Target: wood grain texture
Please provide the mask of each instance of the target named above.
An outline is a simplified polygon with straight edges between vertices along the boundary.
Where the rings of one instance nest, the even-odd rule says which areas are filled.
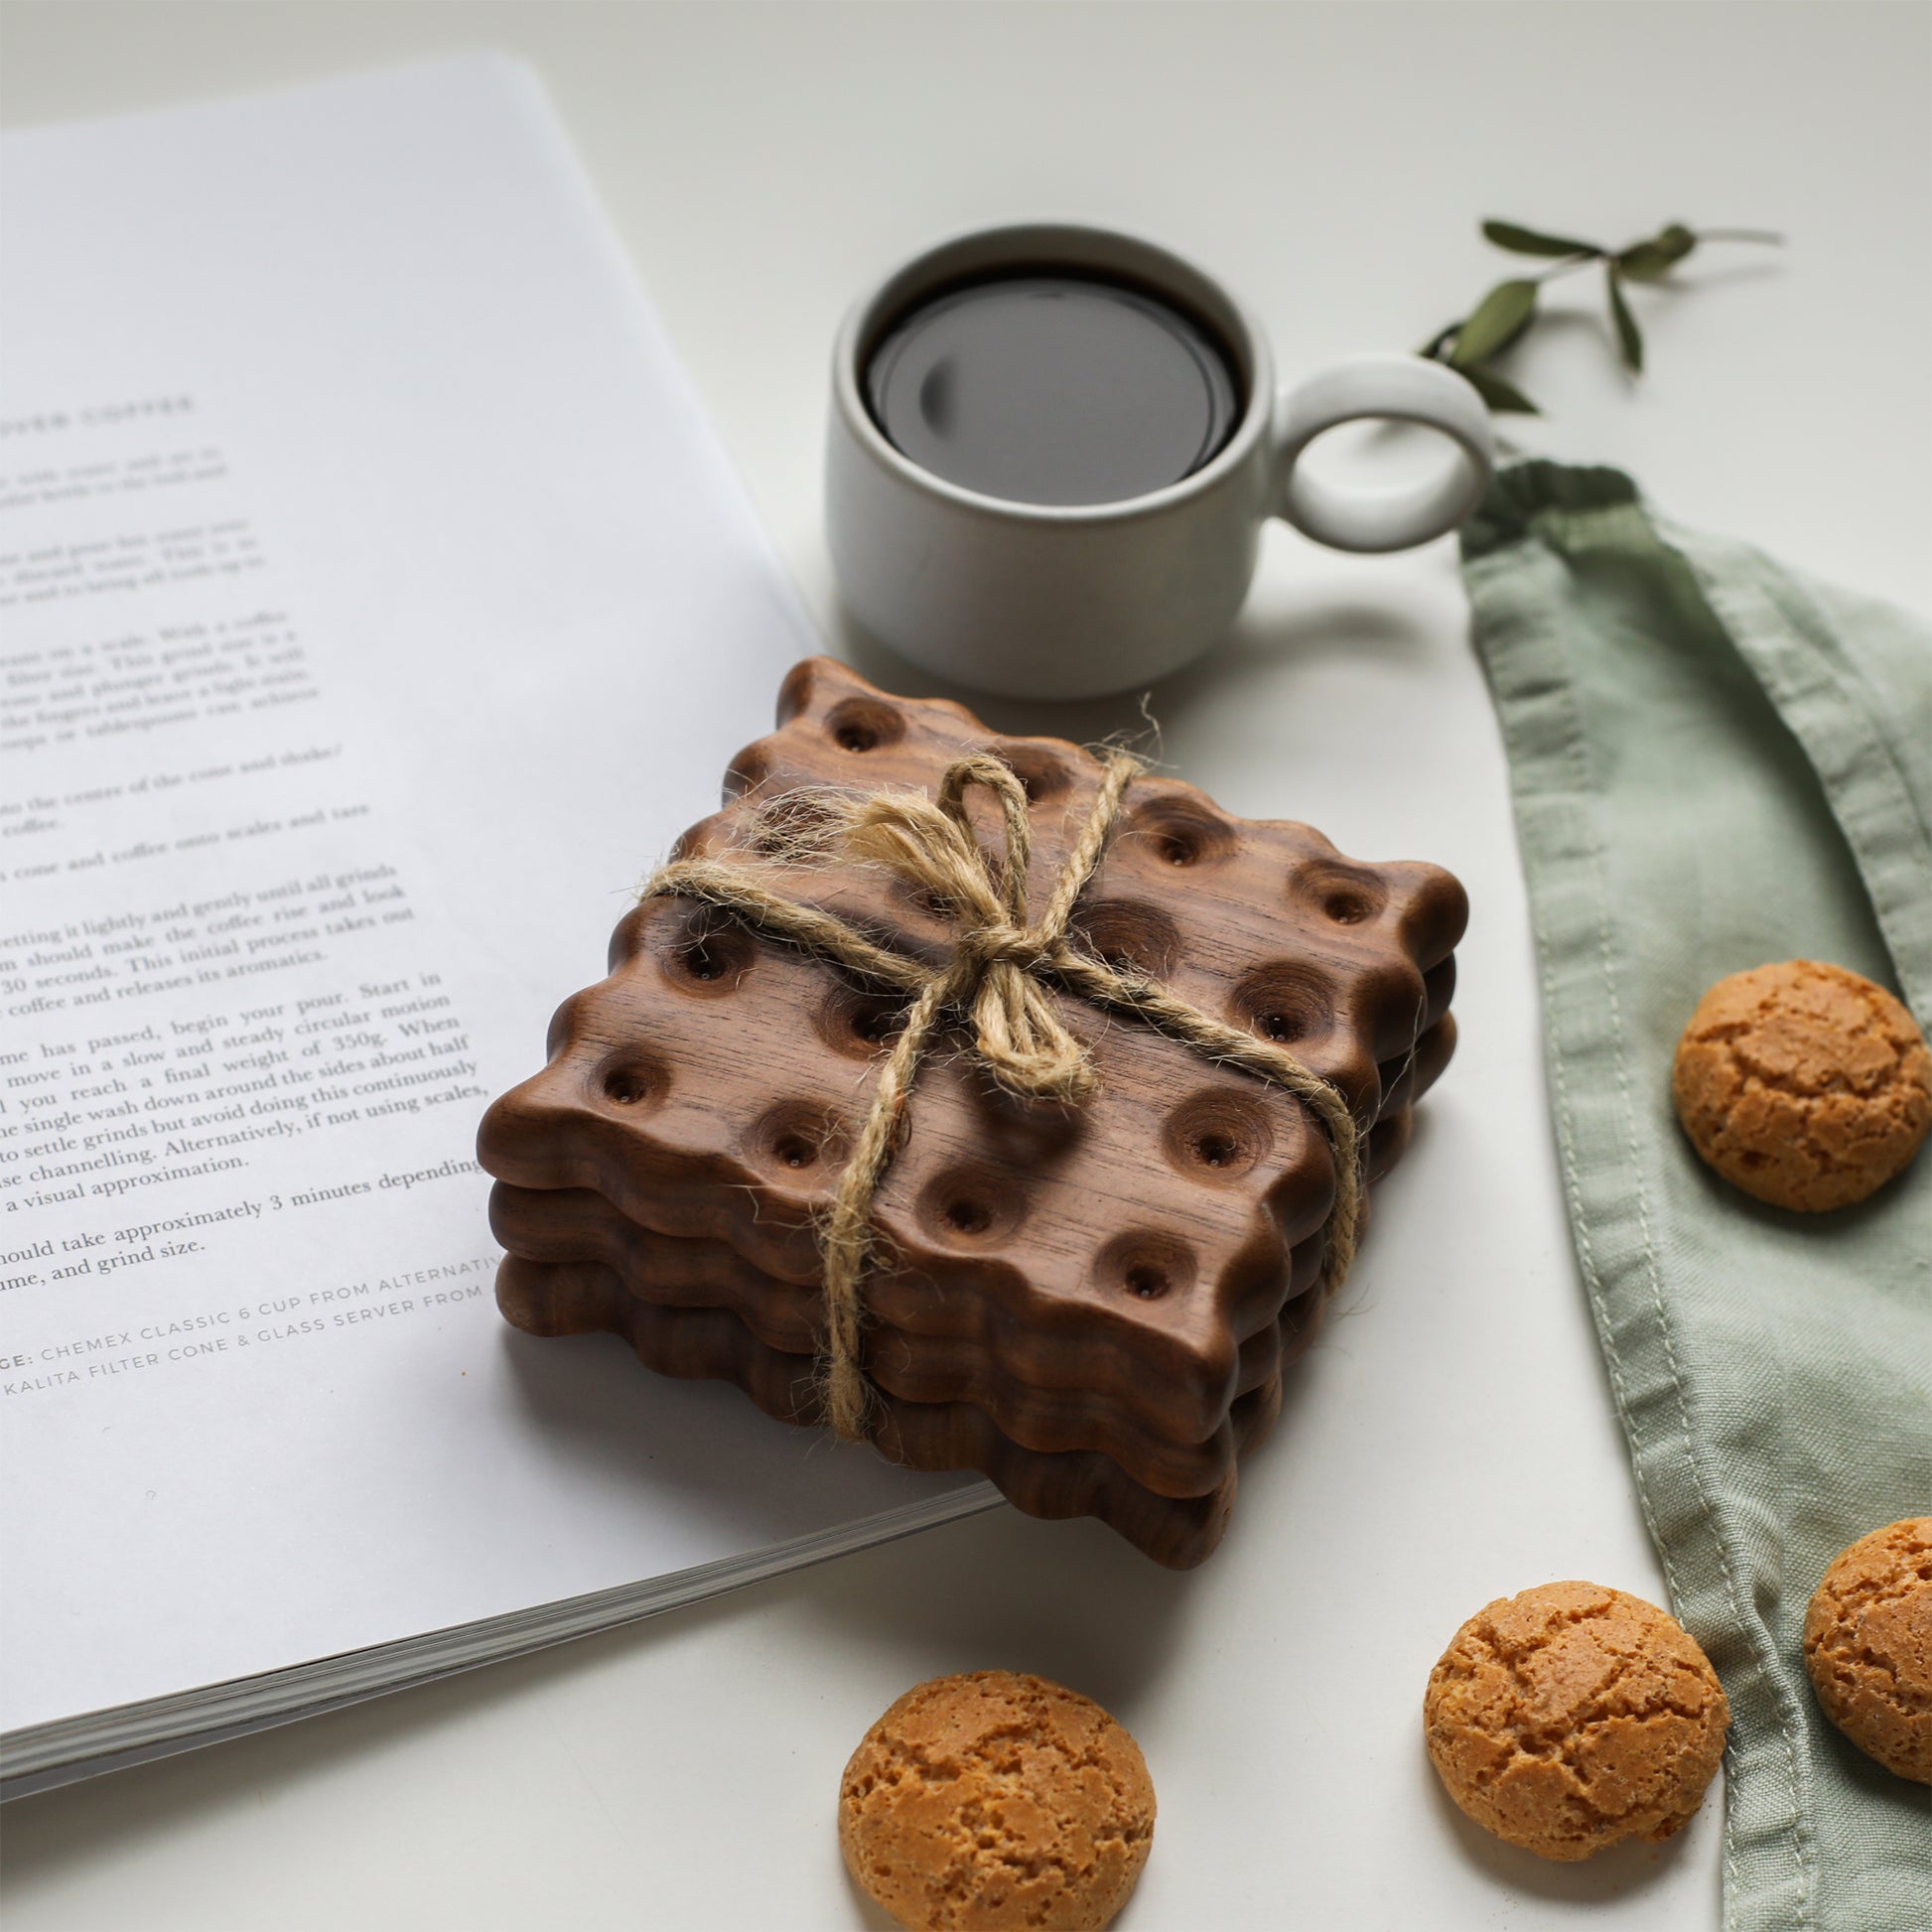
[[[877,1196],[866,1368],[887,1406],[886,1451],[923,1467],[983,1468],[1034,1514],[1066,1514],[1068,1496],[1114,1492],[1052,1458],[1101,1458],[1134,1498],[1092,1508],[1164,1562],[1198,1562],[1221,1530],[1253,1414],[1278,1406],[1283,1362],[1312,1336],[1334,1173],[1326,1141],[1294,1097],[1057,994],[1055,1011],[1092,1054],[1099,1089],[1079,1107],[1018,1101],[996,1089],[955,1035],[922,1068],[906,1137]],[[549,1065],[489,1109],[479,1139],[506,1263],[501,1301],[508,1317],[546,1333],[611,1328],[664,1373],[725,1375],[787,1420],[816,1414],[790,1390],[819,1337],[816,1224],[864,1110],[898,1009],[837,968],[683,900],[658,897],[627,913],[613,938],[610,977],[565,1002],[551,1025]],[[1154,774],[1137,781],[1074,920],[1088,946],[1155,976],[1215,1017],[1280,1041],[1341,1090],[1369,1134],[1371,1178],[1400,1155],[1414,1104],[1453,1051],[1453,948],[1467,912],[1460,887],[1440,868],[1350,861],[1305,825],[1231,819],[1193,787]],[[941,966],[950,954],[949,918],[894,880],[852,865],[800,868],[773,861],[763,811],[775,797],[808,807],[813,789],[934,788],[946,764],[967,750],[993,750],[1027,782],[1035,842],[1029,888],[1041,903],[1098,784],[1098,762],[1062,741],[998,738],[956,704],[889,698],[842,665],[813,658],[785,680],[777,730],[734,759],[723,809],[685,834],[677,851],[746,865],[787,897],[823,905],[882,943]],[[1190,1508],[1185,1530],[1146,1499]],[[991,816],[975,825],[991,855],[1001,848]]]
[[[1066,1366],[1075,1371],[1056,1385],[1039,1386],[1007,1369],[976,1331],[948,1337],[915,1334],[875,1319],[867,1327],[861,1364],[874,1387],[915,1404],[965,1404],[997,1418],[1002,1431],[1019,1447],[1050,1452],[1090,1449],[1109,1455],[1138,1483],[1166,1496],[1205,1494],[1225,1479],[1237,1449],[1224,1409],[1215,1429],[1199,1442],[1172,1444],[1150,1430],[1135,1412],[1133,1384],[1090,1387],[1079,1380],[1077,1355],[1069,1349]],[[761,1344],[811,1364],[818,1330],[816,1292],[765,1279],[747,1284],[748,1263],[724,1242],[679,1241],[637,1227],[589,1190],[524,1191],[499,1184],[490,1211],[497,1237],[512,1254],[551,1265],[606,1267],[631,1298],[663,1310],[728,1309]],[[1319,1262],[1318,1245],[1304,1243],[1281,1314],[1244,1340],[1238,1352],[1231,1403],[1274,1380],[1312,1337],[1321,1302],[1311,1291]],[[1089,1346],[1086,1357],[1100,1367],[1119,1366],[1104,1345]]]

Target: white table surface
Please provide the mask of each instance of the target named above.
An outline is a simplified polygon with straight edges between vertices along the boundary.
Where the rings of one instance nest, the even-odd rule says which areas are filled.
[[[1418,1708],[1428,1669],[1457,1623],[1492,1595],[1575,1575],[1661,1596],[1561,1216],[1541,1082],[1529,938],[1497,745],[1447,544],[1398,561],[1341,560],[1276,530],[1237,635],[1154,696],[1170,759],[1236,810],[1305,816],[1365,857],[1428,856],[1459,872],[1475,905],[1456,1002],[1464,1043],[1380,1206],[1357,1277],[1247,1476],[1229,1542],[1200,1573],[1162,1573],[1096,1524],[1040,1525],[1007,1511],[543,1656],[10,1807],[5,1818],[9,1932],[736,1928],[884,1927],[842,1873],[831,1825],[839,1768],[869,1722],[918,1678],[993,1663],[1046,1672],[1103,1700],[1139,1735],[1161,1794],[1158,1844],[1124,1929],[1716,1925],[1721,1839],[1716,1803],[1670,1848],[1626,1848],[1581,1867],[1545,1865],[1484,1839],[1443,1799],[1421,1749]],[[0,110],[9,126],[121,111],[484,45],[520,52],[539,68],[826,636],[900,689],[931,690],[842,629],[820,536],[817,469],[828,345],[843,302],[878,267],[952,227],[1048,210],[1150,230],[1229,276],[1269,321],[1290,373],[1343,351],[1413,345],[1508,268],[1474,234],[1485,212],[1620,240],[1673,218],[1788,229],[1783,258],[1735,249],[1692,268],[1686,293],[1639,292],[1654,367],[1638,388],[1615,372],[1588,305],[1519,358],[1549,419],[1511,432],[1539,452],[1629,466],[1667,509],[1922,609],[1932,604],[1927,96],[1932,16],[1922,5],[336,5],[14,4],[4,11]],[[989,707],[1002,726],[1095,735],[1129,716],[1108,707]]]

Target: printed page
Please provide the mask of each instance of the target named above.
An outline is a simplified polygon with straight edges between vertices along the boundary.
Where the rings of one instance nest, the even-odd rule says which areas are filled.
[[[517,69],[480,58],[202,109],[14,136],[5,144],[0,278],[0,1395],[6,1452],[6,1729],[297,1662],[719,1559],[929,1495],[944,1485],[765,1420],[736,1390],[651,1377],[613,1337],[538,1342],[501,1322],[474,1133],[486,1098],[536,1070],[553,1006],[596,976],[627,894],[683,826],[712,809],[731,754],[768,727],[775,687],[811,634],[533,83]]]

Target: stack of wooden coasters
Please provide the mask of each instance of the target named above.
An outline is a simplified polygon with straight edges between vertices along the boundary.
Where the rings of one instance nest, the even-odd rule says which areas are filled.
[[[921,1064],[895,1154],[871,1204],[861,1356],[879,1449],[917,1468],[984,1470],[1019,1507],[1039,1516],[1097,1515],[1162,1564],[1192,1566],[1220,1541],[1236,1490],[1236,1460],[1279,1413],[1283,1370],[1308,1347],[1321,1311],[1324,1245],[1337,1188],[1331,1142],[1300,1098],[1117,1014],[1053,990],[1052,1013],[1090,1055],[1093,1090],[1075,1103],[1021,1099],[998,1086],[960,1026]],[[766,1414],[805,1425],[821,1420],[824,1216],[903,1015],[907,996],[686,897],[650,897],[618,926],[607,979],[567,1001],[552,1024],[549,1066],[492,1106],[480,1136],[503,1262],[497,1301],[511,1322],[539,1335],[612,1330],[661,1373],[735,1380]],[[1073,943],[1254,1036],[1279,1043],[1339,1092],[1362,1127],[1366,1178],[1385,1173],[1408,1140],[1412,1105],[1450,1057],[1453,949],[1467,911],[1460,886],[1437,867],[1350,862],[1305,825],[1232,819],[1184,782],[1147,774],[1133,781],[1071,922]],[[1094,805],[1101,763],[1059,740],[1000,738],[958,705],[892,699],[837,663],[814,658],[785,680],[776,730],[733,762],[723,810],[685,835],[678,854],[728,860],[788,899],[824,909],[877,946],[943,970],[955,945],[958,909],[872,867],[801,862],[771,842],[775,800],[807,817],[829,792],[931,791],[962,753],[990,752],[1024,782],[1033,841],[1029,896],[1043,904]],[[1001,815],[976,799],[972,822],[998,875]]]

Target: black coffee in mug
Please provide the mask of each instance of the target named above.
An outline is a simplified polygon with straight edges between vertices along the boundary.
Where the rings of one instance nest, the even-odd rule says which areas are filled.
[[[1073,272],[1030,272],[953,289],[919,306],[888,332],[866,364],[864,383],[871,414],[892,445],[923,470],[979,493],[1021,503],[1067,506],[1116,502],[1157,491],[1200,470],[1225,444],[1242,410],[1241,392],[1228,356],[1199,324],[1169,303],[1127,285]]]

